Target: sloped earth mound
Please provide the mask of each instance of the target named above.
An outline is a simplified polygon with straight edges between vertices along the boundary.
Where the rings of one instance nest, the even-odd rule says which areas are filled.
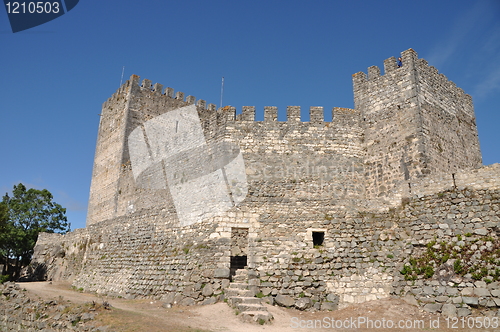
[[[338,311],[322,312],[306,312],[268,305],[268,310],[275,316],[271,324],[263,325],[242,322],[234,310],[224,303],[202,306],[181,307],[177,306],[170,308],[164,307],[162,302],[151,300],[129,300],[118,298],[108,298],[72,290],[68,283],[30,282],[32,283],[18,283],[19,290],[32,300],[45,304],[54,302],[58,305],[47,305],[50,311],[39,313],[38,321],[53,319],[55,315],[50,309],[63,305],[69,313],[80,317],[76,324],[69,321],[68,328],[61,331],[75,330],[116,332],[143,331],[149,332],[178,331],[250,331],[399,331],[500,331],[500,318],[484,316],[480,311],[473,312],[471,317],[450,319],[438,314],[430,314],[400,299],[391,298],[354,305]],[[0,306],[11,308],[12,299],[2,295]],[[5,309],[0,311],[0,315],[6,315]],[[66,308],[76,308],[74,312]],[[26,304],[20,304],[19,310]]]

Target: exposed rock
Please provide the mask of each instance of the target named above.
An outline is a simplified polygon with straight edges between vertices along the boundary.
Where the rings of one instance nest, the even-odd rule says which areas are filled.
[[[436,313],[440,311],[443,305],[442,304],[434,303],[428,303],[423,307],[423,311],[424,310],[431,313]]]
[[[299,298],[295,303],[295,307],[300,310],[304,310],[309,308],[312,306],[312,302],[310,298],[303,297],[305,298]]]
[[[455,305],[451,304],[444,304],[441,309],[442,314],[449,317],[455,317],[457,314],[457,309]]]
[[[278,305],[286,307],[290,307],[294,305],[295,303],[295,301],[291,296],[279,294],[275,297],[275,301]]]

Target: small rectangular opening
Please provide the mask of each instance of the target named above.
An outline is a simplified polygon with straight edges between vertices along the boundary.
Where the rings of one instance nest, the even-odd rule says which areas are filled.
[[[312,232],[313,246],[322,246],[324,241],[324,232],[318,232],[314,231]]]

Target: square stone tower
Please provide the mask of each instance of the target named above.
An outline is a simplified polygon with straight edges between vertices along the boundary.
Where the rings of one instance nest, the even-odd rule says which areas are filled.
[[[402,52],[402,66],[398,67],[396,59],[392,57],[384,61],[384,76],[376,65],[368,68],[368,76],[364,73],[360,72],[353,75],[355,109],[360,111],[364,128],[367,152],[365,163],[368,196],[377,197],[397,198],[402,190],[411,190],[411,181],[432,174],[444,172],[453,173],[461,169],[469,169],[481,167],[482,163],[472,98],[441,74],[424,59],[418,59],[417,53],[413,49]]]

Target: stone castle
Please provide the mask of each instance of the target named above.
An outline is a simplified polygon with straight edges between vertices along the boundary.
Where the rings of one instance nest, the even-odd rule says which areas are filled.
[[[242,284],[246,296],[258,294],[269,302],[300,308],[332,309],[355,303],[396,295],[434,304],[437,311],[468,309],[464,291],[480,305],[492,307],[500,306],[500,296],[494,259],[483,278],[474,278],[446,268],[446,261],[434,266],[433,274],[410,281],[401,272],[411,257],[417,257],[435,240],[458,245],[483,244],[484,250],[497,247],[500,233],[500,165],[482,166],[472,98],[410,49],[402,53],[402,66],[398,67],[395,57],[384,60],[384,75],[376,65],[353,75],[354,109],[332,108],[332,122],[325,122],[323,107],[310,107],[310,122],[301,122],[299,106],[288,106],[287,121],[277,121],[277,107],[264,107],[264,121],[255,121],[255,107],[243,107],[241,115],[229,106],[218,108],[214,105],[173,90],[134,75],[103,104],[94,163],[86,227],[67,234],[40,234],[31,266],[43,279],[72,281],[75,287],[98,293],[126,297],[150,297],[177,304],[213,303],[229,296]],[[473,294],[475,289],[485,289],[481,296]]]

